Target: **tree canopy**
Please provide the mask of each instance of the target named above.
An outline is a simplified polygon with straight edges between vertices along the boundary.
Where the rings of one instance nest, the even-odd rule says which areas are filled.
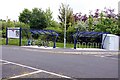
[[[36,8],[32,9],[32,12],[30,22],[30,28],[38,29],[42,29],[47,27],[47,19],[45,15],[45,12],[41,9]]]
[[[26,23],[30,25],[30,28],[37,29],[43,29],[47,27],[51,24],[52,16],[52,11],[51,13],[50,8],[45,10],[47,11],[46,12],[41,9],[37,8],[33,8],[32,11],[28,10],[29,9],[25,9],[21,12],[23,13],[20,13],[19,20],[21,22]]]
[[[22,12],[21,14],[20,12],[19,21],[27,24],[30,24],[31,15],[31,11],[27,9],[24,9]]]
[[[5,35],[6,27],[17,27],[37,29],[49,29],[54,30],[60,33],[59,38],[62,43],[63,39],[64,33],[63,35],[65,20],[65,9],[66,11],[66,21],[67,41],[70,41],[72,39],[71,34],[72,34],[77,30],[79,29],[79,31],[89,31],[104,32],[108,32],[112,34],[120,35],[120,13],[118,17],[118,15],[114,13],[114,9],[107,9],[107,8],[103,10],[96,9],[96,11],[94,12],[90,11],[90,14],[82,14],[81,12],[77,13],[73,13],[73,9],[68,5],[66,5],[62,3],[59,8],[58,11],[59,11],[58,18],[59,22],[55,21],[53,18],[53,13],[50,8],[45,9],[47,10],[43,10],[40,8],[34,8],[31,10],[25,8],[20,14],[19,16],[19,20],[18,22],[14,21],[11,21],[9,18],[8,21],[2,20],[0,22],[2,25],[0,27],[2,30],[3,37],[7,36]]]
[[[108,32],[112,34],[120,35],[120,27],[118,26],[119,24],[119,20],[118,15],[114,13],[114,9],[109,9],[105,8],[105,9],[101,11],[98,9],[96,9],[96,10],[93,15],[90,11],[90,13],[87,17],[87,15],[82,15],[82,13],[78,13],[74,14],[75,22],[76,20],[77,24],[79,24],[84,25],[82,26],[86,29],[84,30],[91,31],[104,32]],[[81,26],[78,27],[81,28]]]
[[[74,24],[74,20],[72,7],[71,9],[69,6],[70,5],[66,5],[62,3],[59,9],[59,13],[58,18],[63,29],[65,21],[65,10],[66,12],[66,29],[68,29],[68,27]]]

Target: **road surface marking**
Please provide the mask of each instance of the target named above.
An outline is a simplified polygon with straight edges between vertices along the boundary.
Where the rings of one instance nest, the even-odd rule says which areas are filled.
[[[104,56],[99,56],[102,57],[106,57]]]
[[[37,70],[39,71],[35,71],[30,73],[19,75],[11,77],[10,76],[10,80],[12,78],[20,78],[21,77],[30,75],[42,72],[41,70]]]
[[[94,56],[104,58],[112,59],[116,60],[120,60],[119,58],[113,58],[108,56],[96,55],[92,55]]]
[[[52,72],[44,71],[42,72],[46,73],[57,76],[65,78],[72,78],[70,77],[59,74],[54,73]]]
[[[27,68],[34,70],[38,70],[32,73],[31,74],[38,72],[37,71],[46,73],[54,75],[60,77],[72,79],[72,78],[64,75],[58,74],[56,73],[43,70],[32,67],[24,65],[17,63],[12,62],[4,60],[0,60],[2,61],[13,64],[19,66]],[[17,77],[18,79],[18,76],[22,76],[27,75],[27,74],[22,74],[24,75],[20,75],[12,77],[12,78]],[[28,75],[29,75],[29,74],[28,74]]]
[[[10,62],[5,62],[7,63],[2,63],[3,65],[8,64],[10,64]]]
[[[39,69],[28,66],[16,63],[4,60],[2,61],[13,64],[19,66],[26,68],[28,68],[34,70],[41,70]]]
[[[114,58],[110,58],[116,60],[120,60],[120,59]]]

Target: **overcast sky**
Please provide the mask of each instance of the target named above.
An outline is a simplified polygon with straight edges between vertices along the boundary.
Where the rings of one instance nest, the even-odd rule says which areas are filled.
[[[14,20],[18,20],[19,13],[23,11],[21,10],[24,10],[24,8],[27,8],[31,10],[31,9],[35,7],[40,8],[42,8],[44,10],[49,7],[50,7],[51,11],[53,12],[53,16],[56,21],[57,19],[57,15],[59,14],[58,10],[60,5],[62,4],[60,3],[65,3],[69,4],[71,8],[72,8],[74,13],[78,12],[87,13],[85,14],[89,13],[89,10],[95,11],[95,9],[102,9],[103,11],[104,7],[105,7],[113,9],[115,9],[115,12],[118,13],[118,4],[119,0],[0,0],[0,19],[4,19],[6,20],[7,15],[9,19]]]

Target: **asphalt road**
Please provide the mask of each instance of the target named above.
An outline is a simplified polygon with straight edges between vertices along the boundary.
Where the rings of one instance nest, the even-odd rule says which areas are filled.
[[[2,65],[2,73],[4,78],[8,78],[8,76],[10,77],[27,73],[28,71],[29,73],[37,70],[35,70],[30,69],[21,67],[22,66],[13,65],[15,63],[18,64],[29,66],[37,69],[44,70],[43,73],[34,74],[30,76],[27,76],[27,78],[32,77],[32,78],[37,77],[37,78],[46,77],[44,78],[48,77],[48,79],[51,75],[51,78],[59,78],[59,76],[52,75],[48,73],[49,72],[55,73],[58,74],[67,76],[73,78],[118,78],[118,61],[117,57],[114,59],[113,59],[110,57],[100,57],[92,55],[82,55],[64,54],[57,54],[56,50],[55,53],[51,53],[47,52],[49,50],[44,50],[33,49],[23,48],[15,46],[3,46],[2,49],[2,58],[1,60],[9,61],[11,62],[15,62],[12,64],[8,64]],[[13,70],[11,72],[11,66]],[[59,48],[58,51],[60,52]],[[55,51],[53,50],[52,50],[53,52]],[[5,61],[1,62],[4,63],[4,62]],[[13,66],[15,67],[13,68],[12,66]],[[49,71],[48,72],[44,72],[47,71]],[[24,75],[23,78],[25,77]]]

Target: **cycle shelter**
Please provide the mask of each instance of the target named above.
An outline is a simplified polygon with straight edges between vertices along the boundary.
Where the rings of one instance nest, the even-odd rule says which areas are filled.
[[[31,35],[37,34],[46,36],[46,35],[52,38],[53,44],[53,48],[56,48],[56,42],[58,35],[58,33],[56,31],[52,30],[39,30],[31,29],[28,31],[32,34]],[[24,28],[24,30],[25,30],[25,29]]]
[[[76,47],[78,39],[83,38],[83,37],[86,38],[92,38],[90,39],[94,38],[93,39],[98,37],[101,38],[102,42],[101,40],[101,48],[103,49],[104,42],[108,33],[104,32],[97,32],[91,31],[93,32],[83,31],[78,31],[72,35],[74,40],[74,49],[76,49]],[[103,33],[105,36],[106,37],[103,37]]]

